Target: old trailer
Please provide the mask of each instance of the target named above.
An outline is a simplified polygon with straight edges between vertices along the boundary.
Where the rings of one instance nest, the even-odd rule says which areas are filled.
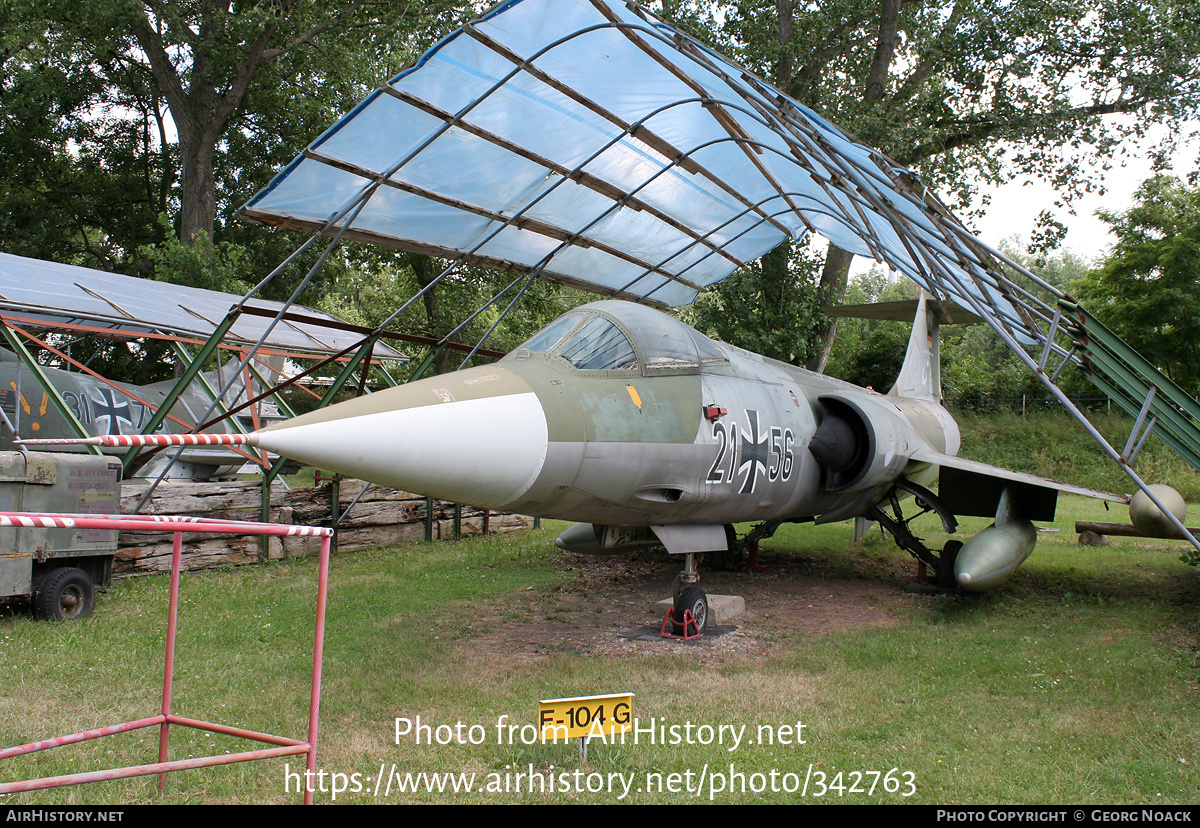
[[[21,528],[0,528],[0,598],[30,596],[36,615],[50,620],[70,620],[89,616],[94,606],[96,589],[109,586],[117,547],[116,530],[48,528],[31,519]],[[119,458],[92,455],[0,451],[0,511],[36,513],[65,513],[114,515],[120,512],[121,464]]]

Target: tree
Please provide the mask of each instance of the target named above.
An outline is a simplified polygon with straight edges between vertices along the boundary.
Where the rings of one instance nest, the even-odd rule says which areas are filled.
[[[1100,213],[1119,239],[1104,262],[1076,285],[1076,292],[1083,304],[1123,339],[1190,394],[1200,394],[1200,365],[1196,358],[1196,344],[1200,339],[1200,190],[1187,188],[1173,178],[1161,177],[1148,180],[1138,189],[1138,203],[1124,214]]]
[[[442,271],[450,263],[429,256],[407,253],[397,255],[389,264],[369,270],[351,270],[341,274],[332,290],[319,302],[323,310],[355,324],[377,327]],[[444,338],[513,279],[512,274],[478,266],[468,266],[446,277],[386,327],[390,330],[436,338]],[[465,345],[475,345],[495,323],[496,327],[482,347],[502,351],[511,351],[559,315],[591,298],[579,291],[536,279],[513,309],[501,320],[500,316],[518,288],[514,288],[448,340]],[[432,367],[434,374],[456,369],[466,354],[445,349]],[[414,345],[402,347],[416,366],[428,349]],[[478,356],[475,363],[488,361]]]
[[[23,2],[0,2],[0,133],[0,247],[10,253],[133,273],[131,262],[139,246],[159,242],[163,233],[156,216],[166,209],[163,156],[154,145],[158,129],[151,100],[138,84],[111,85],[104,78],[120,71],[106,55],[89,52],[48,24],[43,7]]]
[[[847,318],[840,320],[839,335],[832,350],[827,370],[830,375],[864,387],[871,387],[883,393],[890,389],[899,374],[905,353],[911,327],[909,322],[888,321],[872,319]],[[874,267],[848,284],[845,296],[846,304],[866,304],[914,299],[919,291],[909,280],[889,278],[884,268]]]
[[[108,37],[118,37],[121,63],[148,74],[165,103],[177,130],[180,186],[179,237],[186,245],[202,234],[212,235],[216,209],[214,158],[219,144],[233,125],[253,85],[274,91],[288,77],[317,87],[295,91],[309,94],[359,92],[360,88],[344,89],[347,64],[338,55],[362,56],[361,41],[366,28],[397,26],[410,12],[415,16],[439,9],[437,3],[417,7],[381,2],[299,2],[283,0],[253,4],[236,4],[227,0],[176,0],[170,3],[145,0],[139,3],[122,3],[110,19]],[[284,59],[309,47],[323,58],[325,71],[315,76],[309,68]],[[286,67],[285,74],[265,71],[275,64]]]
[[[147,274],[153,268],[135,251],[163,240],[158,215],[170,215],[177,238],[187,245],[219,241],[218,216],[245,200],[302,146],[425,46],[471,5],[464,0],[401,4],[373,0],[305,2],[274,0],[244,4],[220,0],[101,0],[84,4],[65,0],[5,0],[0,5],[0,85],[7,104],[0,144],[5,158],[0,194],[30,224],[39,212],[62,212],[73,248],[88,253],[100,266]],[[52,247],[64,233],[38,232],[23,249]]]
[[[968,206],[981,183],[997,183],[1017,174],[1036,174],[1054,182],[1063,198],[1104,186],[1097,179],[1127,137],[1142,135],[1152,123],[1176,123],[1196,112],[1200,90],[1200,18],[1188,4],[1136,0],[960,0],[947,4],[893,0],[831,0],[820,4],[785,0],[730,0],[698,8],[667,3],[664,12],[706,22],[699,35],[765,77],[773,79],[784,92],[917,173],[955,208]],[[844,292],[850,257],[832,247],[819,287],[825,302]],[[824,364],[823,353],[809,355],[812,368]],[[1123,113],[1137,116],[1123,121],[1106,117]]]
[[[740,270],[701,294],[690,308],[685,309],[682,315],[687,322],[719,339],[790,364],[802,366],[825,321],[817,304],[816,281],[820,263],[807,244],[798,245],[783,244],[745,269]]]

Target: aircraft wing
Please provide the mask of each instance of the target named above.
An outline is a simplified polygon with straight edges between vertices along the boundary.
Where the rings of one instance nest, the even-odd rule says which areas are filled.
[[[1127,505],[1131,497],[1060,482],[922,448],[911,455],[911,460],[940,466],[938,496],[955,515],[966,516],[994,517],[1003,491],[1007,487],[1012,500],[1020,505],[1024,517],[1031,520],[1053,520],[1058,491]]]

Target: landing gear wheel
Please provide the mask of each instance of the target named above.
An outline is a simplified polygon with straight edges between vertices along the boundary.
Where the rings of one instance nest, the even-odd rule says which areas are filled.
[[[707,626],[709,608],[706,595],[703,589],[694,586],[683,589],[675,596],[673,619],[673,634],[679,636],[696,636],[703,635]]]
[[[945,544],[939,558],[938,577],[938,585],[943,588],[957,588],[957,582],[955,570],[955,564],[958,553],[964,545],[962,541],[948,540]]]
[[[50,572],[43,580],[34,598],[34,609],[38,617],[49,620],[65,621],[81,619],[91,614],[94,608],[95,596],[94,586],[88,574],[79,568],[71,567],[61,567]]]

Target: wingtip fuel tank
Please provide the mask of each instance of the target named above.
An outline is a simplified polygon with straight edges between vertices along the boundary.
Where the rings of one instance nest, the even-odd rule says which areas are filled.
[[[1131,523],[1144,535],[1151,537],[1175,537],[1179,532],[1162,511],[1145,492],[1138,490],[1131,499],[1129,506]],[[1187,506],[1182,496],[1171,486],[1163,484],[1155,484],[1148,487],[1154,495],[1180,523],[1186,522]]]
[[[971,591],[983,591],[994,587],[1005,581],[1031,554],[1036,544],[1037,536],[1036,528],[1027,519],[1011,518],[999,525],[993,524],[970,539],[959,551],[955,560],[955,578],[960,588]]]

